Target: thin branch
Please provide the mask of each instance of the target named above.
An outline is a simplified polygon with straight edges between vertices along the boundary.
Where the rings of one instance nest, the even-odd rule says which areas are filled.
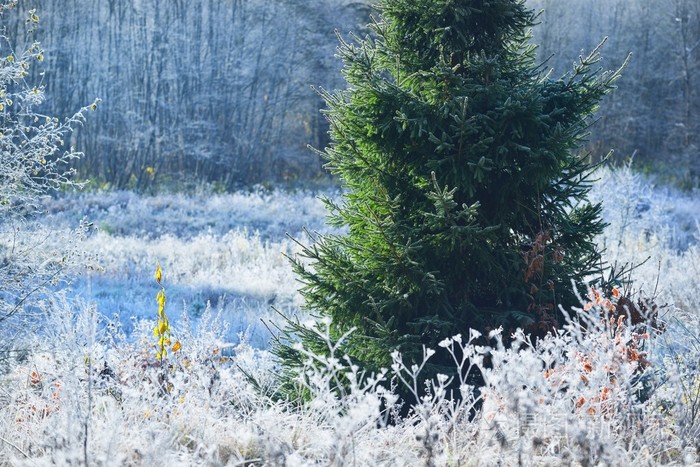
[[[27,453],[20,448],[19,447],[8,440],[1,436],[0,437],[0,441],[2,441],[15,449],[20,453],[26,458],[29,459],[30,457]]]

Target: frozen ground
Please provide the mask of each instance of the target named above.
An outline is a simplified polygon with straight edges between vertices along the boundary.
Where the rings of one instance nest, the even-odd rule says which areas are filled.
[[[291,404],[277,396],[277,368],[267,349],[269,336],[260,319],[274,319],[272,305],[287,313],[298,313],[297,284],[283,255],[297,251],[286,232],[303,238],[302,227],[324,231],[322,205],[313,193],[258,192],[208,196],[171,195],[143,197],[128,193],[82,194],[47,200],[41,221],[54,228],[73,227],[85,216],[94,227],[81,244],[92,267],[74,280],[70,300],[57,295],[46,305],[46,331],[29,338],[30,353],[21,355],[0,376],[0,465],[389,465],[690,465],[700,461],[700,378],[696,372],[700,354],[700,246],[698,242],[699,198],[654,188],[627,169],[601,172],[592,197],[605,201],[606,233],[599,239],[610,264],[633,266],[635,295],[654,299],[666,325],[662,333],[600,318],[600,312],[619,298],[586,296],[579,316],[590,318],[585,332],[575,325],[534,345],[520,334],[521,343],[505,350],[494,335],[488,348],[472,345],[473,334],[448,338],[441,345],[467,356],[466,364],[479,365],[487,352],[491,364],[481,368],[486,383],[479,394],[461,385],[463,398],[457,402],[446,399],[444,378],[415,394],[420,401],[406,418],[385,423],[398,402],[386,386],[412,382],[415,370],[398,356],[387,374],[361,379],[356,368],[340,359],[311,356],[297,383],[310,397],[303,403]],[[187,310],[186,318],[173,319],[172,332],[180,348],[159,361],[153,331],[157,309],[154,270],[157,262],[163,266],[167,313],[173,318]],[[349,382],[342,394],[331,389],[339,379]],[[60,235],[41,246],[60,249]]]

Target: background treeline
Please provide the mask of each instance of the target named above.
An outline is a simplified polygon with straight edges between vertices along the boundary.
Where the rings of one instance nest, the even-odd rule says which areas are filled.
[[[541,44],[538,57],[543,60],[552,56],[547,65],[555,69],[555,77],[570,69],[572,63],[582,52],[587,53],[605,36],[609,38],[602,51],[605,61],[602,65],[612,68],[620,65],[631,51],[632,56],[615,91],[602,102],[598,122],[591,129],[590,149],[597,155],[603,155],[612,147],[618,159],[634,155],[637,166],[644,166],[687,188],[698,186],[700,179],[700,0],[527,0],[531,7],[546,12],[540,17],[541,25],[534,29],[535,42]]]
[[[46,49],[44,71],[48,108],[59,115],[72,114],[76,107],[100,98],[103,103],[74,142],[87,156],[78,163],[80,174],[110,187],[143,189],[153,185],[214,182],[226,190],[250,183],[318,177],[323,173],[319,159],[305,145],[324,146],[327,128],[318,110],[323,103],[311,85],[335,88],[342,82],[334,55],[337,43],[334,30],[346,31],[366,20],[369,11],[346,0],[311,2],[304,0],[20,0],[21,9],[36,8],[41,20],[35,36]],[[24,24],[8,24],[21,34]],[[27,17],[12,14],[13,19]]]
[[[322,148],[327,142],[327,125],[318,110],[323,104],[310,85],[333,89],[344,85],[334,55],[337,43],[334,31],[362,33],[371,11],[367,1],[337,0],[84,0],[26,0],[19,3],[22,9],[36,8],[42,20],[36,36],[46,48],[45,78],[48,112],[65,116],[99,96],[104,102],[72,143],[88,155],[77,163],[81,174],[109,187],[145,189],[166,185],[182,187],[209,181],[226,190],[253,183],[320,180],[324,175],[319,157],[305,147],[309,144]],[[607,68],[621,65],[629,51],[634,54],[615,93],[603,102],[599,121],[592,129],[589,148],[597,158],[613,147],[619,159],[635,155],[638,166],[647,166],[689,187],[699,184],[700,115],[700,4],[699,0],[528,0],[531,8],[546,10],[534,32],[540,58],[560,76],[582,52],[587,53],[606,35],[610,38],[603,51]],[[23,31],[22,24],[6,24],[7,29]]]

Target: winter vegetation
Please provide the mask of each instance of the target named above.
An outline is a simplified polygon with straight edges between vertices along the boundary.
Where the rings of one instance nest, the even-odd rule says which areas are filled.
[[[0,9],[0,465],[338,465],[687,465],[700,463],[700,202],[692,173],[643,175],[649,148],[667,152],[678,168],[697,164],[697,147],[690,126],[696,111],[697,9],[691,0],[655,0],[628,8],[612,0],[611,36],[640,8],[650,14],[671,14],[668,38],[679,62],[647,70],[649,82],[682,83],[681,99],[668,87],[662,123],[674,126],[665,142],[646,132],[649,117],[628,120],[624,132],[615,113],[634,92],[607,95],[619,74],[596,72],[597,54],[585,58],[567,86],[534,68],[535,57],[517,47],[532,17],[514,0],[490,2],[511,13],[494,22],[492,35],[434,34],[436,0],[383,0],[385,17],[370,28],[381,38],[343,48],[348,88],[333,63],[313,61],[316,53],[328,60],[336,43],[327,25],[360,31],[367,3],[329,0],[312,12],[306,2],[136,0],[95,2],[40,2],[36,11],[26,3],[3,0]],[[614,137],[641,161],[590,166]],[[299,83],[347,88],[347,94],[323,92],[332,133],[316,111],[321,99],[304,97]],[[322,178],[317,155],[300,153],[306,142],[323,149],[342,187]],[[579,32],[563,22],[546,29],[543,50]],[[493,131],[509,124],[556,121],[556,131]],[[499,147],[549,157],[557,163],[525,164]],[[603,131],[587,141],[585,133],[600,99]],[[405,330],[386,314],[396,309],[425,328]],[[546,316],[544,332],[535,332],[525,312]],[[404,248],[408,262],[376,261]],[[430,119],[412,118],[411,110],[430,111],[439,108]],[[467,311],[451,324],[443,309]],[[377,330],[352,314],[373,314]],[[558,9],[560,3],[530,0],[526,4]],[[539,95],[559,105],[548,115]],[[180,55],[167,52],[192,36]],[[403,40],[416,42],[410,52],[400,53]],[[423,286],[400,289],[417,276]],[[570,2],[577,15],[584,2]],[[274,52],[283,43],[290,55]],[[38,34],[53,50],[33,40]],[[398,101],[405,113],[391,112]],[[672,177],[683,189],[665,184]]]
[[[284,312],[302,314],[291,267],[281,253],[293,254],[298,247],[282,235],[286,224],[295,233],[301,225],[324,230],[323,205],[312,192],[235,193],[228,195],[172,195],[142,196],[126,193],[68,195],[44,200],[41,222],[61,229],[88,215],[95,224],[75,247],[93,260],[92,267],[40,306],[44,332],[23,340],[24,346],[6,361],[0,387],[1,462],[16,465],[144,465],[166,462],[176,465],[378,465],[609,464],[680,464],[697,462],[698,396],[697,372],[700,295],[696,284],[700,281],[697,198],[659,188],[627,167],[600,171],[592,195],[609,200],[603,218],[609,225],[599,240],[606,261],[634,264],[634,295],[657,303],[663,331],[599,321],[601,310],[611,295],[589,310],[594,329],[584,333],[575,325],[535,346],[525,342],[518,350],[499,348],[495,339],[482,403],[466,398],[456,405],[446,400],[439,387],[415,388],[424,398],[411,416],[391,424],[392,398],[374,381],[357,379],[342,396],[328,389],[333,378],[353,376],[353,366],[341,357],[309,359],[305,383],[313,396],[306,405],[292,405],[276,397],[278,364],[269,352],[269,333],[261,321],[282,324],[268,303],[271,299]],[[153,275],[158,261],[161,265],[172,340],[182,346],[160,363],[156,358],[157,284]],[[469,334],[445,343],[485,354],[484,346],[468,347]],[[212,226],[191,222],[194,212],[215,221]],[[383,379],[403,384],[390,367]],[[396,367],[410,384],[412,369]],[[598,297],[582,297],[581,309]],[[122,230],[109,226],[121,218]],[[59,236],[49,248],[61,247]]]

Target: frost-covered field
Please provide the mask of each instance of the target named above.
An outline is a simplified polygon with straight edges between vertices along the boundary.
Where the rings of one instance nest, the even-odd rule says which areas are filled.
[[[73,283],[74,293],[96,303],[101,313],[110,316],[117,314],[128,333],[137,319],[154,318],[155,268],[159,262],[164,270],[164,282],[168,292],[168,310],[175,321],[185,309],[193,317],[200,316],[209,302],[229,325],[228,339],[236,339],[240,332],[248,333],[248,342],[260,347],[265,347],[270,335],[260,320],[275,317],[272,307],[290,313],[298,306],[297,285],[285,256],[294,253],[296,244],[286,235],[305,239],[304,228],[314,231],[327,231],[324,221],[325,209],[317,194],[302,191],[297,193],[253,191],[226,195],[162,195],[155,197],[143,197],[127,192],[86,194],[46,200],[42,223],[67,229],[85,219],[92,223],[91,233],[81,245],[92,257],[96,271],[78,276]]]
[[[378,381],[411,382],[413,369],[399,361],[384,375],[362,380],[346,362],[311,358],[303,383],[314,396],[309,403],[293,406],[275,397],[276,368],[268,350],[270,334],[262,321],[279,320],[272,307],[288,314],[298,313],[297,283],[283,254],[293,255],[297,247],[285,234],[304,240],[303,229],[326,231],[323,206],[314,193],[255,192],[226,195],[162,195],[148,198],[125,192],[73,195],[47,200],[41,222],[56,229],[74,228],[84,217],[94,226],[78,247],[91,266],[75,278],[69,291],[52,298],[44,329],[28,344],[34,351],[17,358],[0,378],[0,463],[27,465],[411,465],[628,465],[684,464],[700,461],[700,377],[696,376],[700,353],[700,245],[700,198],[654,188],[627,169],[601,172],[592,197],[604,200],[608,227],[601,241],[610,264],[637,266],[631,274],[637,296],[654,300],[665,323],[664,332],[598,320],[599,312],[619,300],[614,295],[581,297],[593,321],[585,333],[575,326],[534,346],[523,337],[518,351],[498,347],[498,336],[492,336],[491,368],[483,370],[486,384],[477,401],[466,386],[460,403],[448,403],[439,380],[426,393],[409,418],[385,424],[397,401]],[[173,340],[182,346],[160,363],[155,358],[156,283],[152,275],[158,262],[162,267]],[[448,347],[463,347],[470,364],[479,365],[487,349],[469,345],[470,335],[443,342]],[[342,397],[327,389],[339,372],[355,384]]]

